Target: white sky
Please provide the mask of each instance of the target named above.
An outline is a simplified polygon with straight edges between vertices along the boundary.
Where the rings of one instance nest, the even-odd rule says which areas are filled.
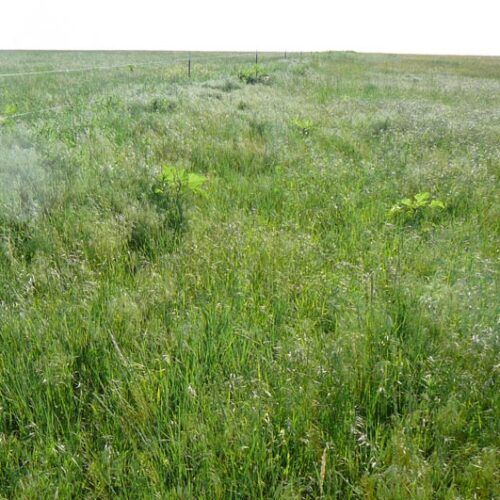
[[[371,52],[500,55],[500,0],[309,0],[305,1],[287,0],[206,0],[0,0],[0,49],[142,49],[175,50],[282,50],[295,51],[350,50]]]

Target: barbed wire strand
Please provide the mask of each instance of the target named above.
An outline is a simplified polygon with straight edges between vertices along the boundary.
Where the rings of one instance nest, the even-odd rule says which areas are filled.
[[[57,70],[45,72],[33,72],[4,74],[0,74],[0,77],[5,76],[22,76],[42,74],[63,73],[92,70],[99,70],[121,68],[137,66],[143,66],[152,64],[171,65],[179,63],[185,63],[187,59],[183,58],[166,62],[136,63],[132,63],[121,65],[116,65],[104,67],[103,66],[74,69]],[[57,112],[62,109],[66,108],[72,104],[68,103],[41,109],[21,113],[2,115],[0,113],[0,124],[5,121],[41,113],[53,111]],[[223,55],[200,59],[196,60],[199,62],[210,62],[214,60],[223,58],[227,60],[227,59],[239,57],[248,57],[250,54],[253,58],[253,53],[244,53],[246,54]],[[94,104],[96,100],[92,100],[89,104]],[[195,61],[196,59],[191,58],[191,61]]]
[[[51,70],[24,72],[4,73],[0,73],[0,78],[5,78],[25,76],[30,76],[48,74],[63,74],[99,70],[104,70],[124,68],[128,68],[138,66],[161,65],[167,66],[173,64],[185,62],[189,59],[186,58],[180,58],[175,60],[165,61],[135,62],[130,62],[125,64],[106,66],[95,66],[75,68],[64,68]],[[210,62],[217,59],[229,59],[241,57],[250,57],[254,55],[250,53],[246,53],[244,54],[224,55],[205,58],[191,58],[192,61],[205,62]]]
[[[224,53],[218,52],[199,52],[193,51],[192,56],[205,56],[228,57],[239,57],[242,55],[246,56],[247,55],[252,56],[254,52],[228,52]],[[14,66],[21,70],[26,68],[30,69],[42,66],[41,71],[48,71],[61,69],[65,68],[47,67],[49,65],[53,66],[54,65],[47,61],[46,62],[20,63]],[[158,57],[154,57],[153,60],[149,61],[146,63],[141,63],[139,58],[136,63],[130,61],[126,63],[129,64],[162,64],[165,62],[165,58],[158,60]],[[4,60],[0,60],[0,68],[11,66]],[[177,52],[170,55],[180,60],[185,60],[178,57],[179,53]],[[85,66],[79,66],[74,69],[79,69]],[[0,56],[2,52],[0,49]],[[67,53],[71,55],[71,52]],[[78,59],[82,61],[82,58]],[[67,69],[72,69],[71,67]]]

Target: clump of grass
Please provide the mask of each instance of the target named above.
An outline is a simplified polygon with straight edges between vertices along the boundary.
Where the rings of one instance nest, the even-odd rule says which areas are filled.
[[[267,136],[270,128],[269,123],[258,120],[252,119],[249,122],[251,136],[261,139]]]
[[[387,116],[386,118],[375,120],[370,126],[370,130],[372,135],[376,137],[390,130],[391,125],[391,121]]]
[[[158,210],[147,204],[138,204],[140,205],[128,207],[124,214],[124,221],[129,227],[128,247],[133,251],[138,251],[143,253],[150,258],[153,258],[158,251],[167,251],[172,249],[176,238],[185,224],[183,211],[179,215],[179,209],[175,204],[173,209],[169,204],[166,208]],[[175,214],[171,214],[168,210],[173,210]],[[183,217],[179,222],[179,217]]]
[[[155,98],[148,104],[148,109],[152,112],[161,113],[174,111],[178,105],[173,101],[167,99]]]
[[[235,90],[237,90],[241,88],[241,86],[238,82],[233,79],[229,78],[226,78],[221,81],[217,82],[211,82],[207,85],[211,88],[223,91],[224,92],[229,93]]]
[[[291,66],[291,67],[290,71],[294,74],[302,77],[307,75],[307,66],[301,63],[296,63]]]
[[[239,101],[237,105],[237,109],[241,111],[244,111],[250,108],[250,106],[244,101]]]

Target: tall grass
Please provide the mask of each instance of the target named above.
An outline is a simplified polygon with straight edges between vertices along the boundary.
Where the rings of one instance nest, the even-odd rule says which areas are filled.
[[[266,82],[247,85],[237,78],[246,68],[221,61],[197,66],[190,81],[181,67],[122,69],[106,73],[44,75],[1,81],[0,114],[14,104],[19,112],[63,104],[61,111],[4,120],[0,128],[0,495],[6,498],[153,498],[493,498],[498,496],[498,311],[497,304],[500,63],[498,58],[433,58],[331,53],[264,63]],[[68,54],[3,53],[0,62],[10,69],[68,64]],[[444,209],[419,211],[417,217],[392,218],[390,208],[422,191],[443,202]],[[201,190],[167,180],[157,190],[164,164],[208,178]],[[92,54],[96,61],[120,62],[123,55]]]

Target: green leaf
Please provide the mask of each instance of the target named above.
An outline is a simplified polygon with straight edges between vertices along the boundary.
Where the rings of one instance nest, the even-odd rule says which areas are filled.
[[[432,208],[446,209],[445,208],[445,204],[440,200],[433,200],[430,204],[429,206]]]
[[[162,177],[163,181],[170,185],[180,184],[182,186],[186,187],[196,193],[201,193],[203,185],[207,182],[207,178],[200,174],[189,172],[182,168],[165,165],[162,170]]]
[[[418,201],[424,201],[429,199],[430,197],[430,193],[428,192],[420,192],[422,193],[418,193],[415,195],[415,199]]]
[[[415,206],[414,202],[409,198],[406,198],[400,201],[400,203],[404,206],[408,208],[413,209]]]
[[[193,173],[189,173],[188,176],[188,186],[192,191],[196,192],[200,192],[202,187],[206,183],[207,179],[206,177],[199,174]]]
[[[419,207],[426,206],[429,202],[430,197],[430,193],[426,192],[421,192],[423,193],[417,193],[415,196],[416,206]]]
[[[17,113],[18,109],[16,105],[14,104],[7,104],[4,109],[4,113],[7,115],[13,115]]]

